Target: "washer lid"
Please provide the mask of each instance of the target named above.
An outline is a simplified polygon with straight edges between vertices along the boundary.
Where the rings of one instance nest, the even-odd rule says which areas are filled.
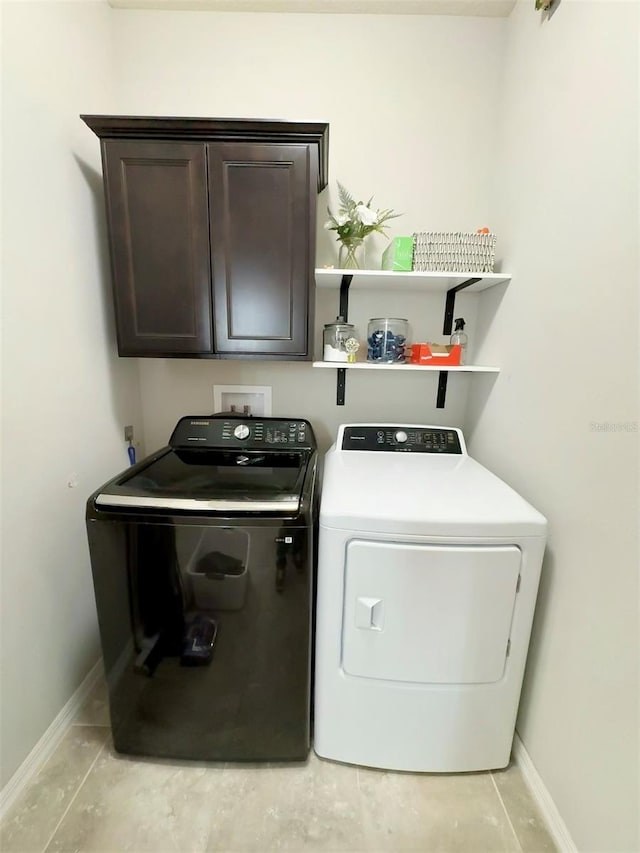
[[[96,498],[96,504],[101,507],[116,507],[127,510],[144,509],[231,513],[261,512],[280,513],[298,512],[307,468],[311,455],[308,451],[263,452],[232,450],[168,450],[150,457],[106,486]]]
[[[439,455],[404,453],[351,453],[338,451],[334,445],[326,455],[320,510],[321,526],[345,530],[392,534],[469,537],[546,536],[546,519],[508,485],[467,455]]]

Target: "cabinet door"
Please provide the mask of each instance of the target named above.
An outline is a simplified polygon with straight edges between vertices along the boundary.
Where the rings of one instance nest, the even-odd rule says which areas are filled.
[[[210,216],[214,306],[215,351],[218,355],[302,358],[308,358],[313,317],[313,300],[309,297],[313,278],[313,262],[309,248],[315,245],[315,187],[317,179],[317,152],[308,145],[235,143],[209,143],[208,149]]]
[[[107,198],[119,355],[210,354],[212,350],[211,299],[205,144],[201,143],[130,141],[109,140],[103,143],[103,161]]]

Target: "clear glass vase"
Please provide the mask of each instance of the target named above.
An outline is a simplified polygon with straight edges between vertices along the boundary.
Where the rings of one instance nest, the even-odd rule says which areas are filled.
[[[340,269],[365,269],[365,247],[364,240],[358,240],[348,244],[340,243],[338,265]]]

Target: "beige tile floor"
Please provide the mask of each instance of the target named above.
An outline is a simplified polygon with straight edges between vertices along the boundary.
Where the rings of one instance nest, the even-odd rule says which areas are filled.
[[[195,853],[269,851],[420,851],[424,853],[545,853],[556,849],[515,766],[499,772],[446,775],[398,773],[370,770],[319,760],[312,752],[306,765],[262,765],[212,764],[133,759],[117,755],[111,745],[105,687],[100,683],[50,759],[7,815],[0,828],[1,853],[119,853]]]

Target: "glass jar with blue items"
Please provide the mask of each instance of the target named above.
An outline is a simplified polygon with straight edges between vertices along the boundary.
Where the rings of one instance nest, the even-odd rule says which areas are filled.
[[[406,359],[407,342],[409,334],[409,324],[406,319],[398,318],[373,318],[368,322],[367,341],[368,345],[367,354],[367,361],[381,363],[403,363]]]

